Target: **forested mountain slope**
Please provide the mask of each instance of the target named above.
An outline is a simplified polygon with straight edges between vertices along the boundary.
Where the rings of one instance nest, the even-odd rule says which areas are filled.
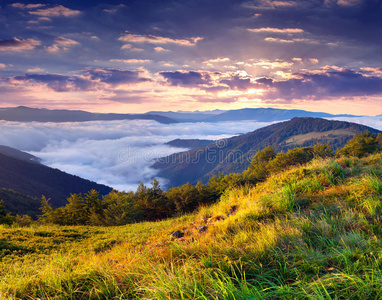
[[[39,198],[43,195],[51,199],[52,206],[60,206],[67,203],[67,198],[73,193],[86,193],[93,189],[98,190],[102,196],[113,190],[110,187],[93,182],[46,166],[21,160],[2,154],[0,154],[0,188],[11,189],[23,194]]]
[[[212,175],[221,172],[226,173],[241,172],[247,168],[254,154],[259,150],[271,145],[276,152],[283,151],[293,148],[303,146],[312,146],[318,142],[323,143],[329,142],[334,149],[341,148],[354,136],[355,132],[361,132],[370,131],[374,136],[381,132],[369,127],[349,122],[337,121],[315,118],[293,118],[292,120],[271,125],[243,135],[223,140],[218,141],[213,144],[159,159],[153,166],[160,170],[159,176],[170,179],[170,186],[177,186],[187,182],[195,183],[199,180],[205,181]]]

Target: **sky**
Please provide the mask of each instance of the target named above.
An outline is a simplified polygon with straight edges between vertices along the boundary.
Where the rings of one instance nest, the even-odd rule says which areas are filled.
[[[382,113],[382,0],[298,0],[290,1],[276,0],[123,0],[117,1],[79,0],[17,1],[0,0],[0,107],[26,106],[55,109],[78,109],[96,112],[141,113],[146,111],[237,109],[247,107],[269,107],[374,116]]]

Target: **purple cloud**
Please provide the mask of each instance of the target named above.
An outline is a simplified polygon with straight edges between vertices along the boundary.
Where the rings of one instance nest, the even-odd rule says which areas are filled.
[[[44,84],[51,89],[57,92],[82,91],[88,91],[96,89],[101,82],[114,87],[123,84],[134,84],[151,81],[152,80],[144,76],[143,71],[135,71],[111,69],[91,69],[93,70],[82,71],[82,75],[75,75],[69,76],[57,74],[28,74],[11,77],[6,79],[7,83],[23,82],[36,83],[40,83]],[[107,89],[108,85],[103,87]]]
[[[194,87],[202,85],[211,85],[212,83],[211,77],[209,73],[208,72],[190,71],[177,71],[173,72],[161,72],[159,73],[165,80],[169,85],[175,86]]]
[[[129,84],[134,84],[144,82],[148,82],[153,81],[149,78],[145,77],[143,71],[135,70],[132,71],[128,70],[122,70],[107,68],[109,69],[97,69],[91,70],[87,72],[90,76],[92,80],[98,80],[105,83],[112,85]]]
[[[292,75],[295,77],[284,81],[279,81],[262,79],[256,81],[267,91],[264,96],[265,98],[272,99],[282,98],[287,100],[298,99],[310,99],[317,100],[334,97],[345,97],[368,96],[382,94],[382,78],[374,76],[365,76],[364,74],[350,70],[343,70],[339,71],[327,71],[317,72],[295,73]]]

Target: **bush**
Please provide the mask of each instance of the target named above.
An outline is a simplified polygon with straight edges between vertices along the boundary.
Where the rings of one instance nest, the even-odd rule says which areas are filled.
[[[270,145],[262,150],[259,150],[255,156],[253,158],[248,169],[248,173],[258,180],[261,181],[265,179],[268,176],[269,172],[267,168],[267,164],[276,157],[276,154],[274,150]]]
[[[354,137],[341,149],[337,151],[337,156],[351,156],[360,158],[376,152],[381,150],[381,146],[378,141],[376,137],[372,136],[368,130],[366,133],[356,133]]]
[[[304,147],[302,148],[295,148],[290,150],[286,153],[281,152],[276,155],[276,157],[267,164],[267,168],[268,172],[273,173],[277,173],[286,169],[291,166],[294,166],[306,163],[313,159],[313,149],[309,147]]]

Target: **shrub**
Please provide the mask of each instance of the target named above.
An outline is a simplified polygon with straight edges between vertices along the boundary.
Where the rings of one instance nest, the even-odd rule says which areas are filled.
[[[381,150],[381,146],[376,138],[377,137],[372,136],[368,130],[366,133],[356,133],[354,137],[341,149],[337,151],[337,156],[343,155],[346,156],[352,156],[360,158],[376,152],[376,151]]]

